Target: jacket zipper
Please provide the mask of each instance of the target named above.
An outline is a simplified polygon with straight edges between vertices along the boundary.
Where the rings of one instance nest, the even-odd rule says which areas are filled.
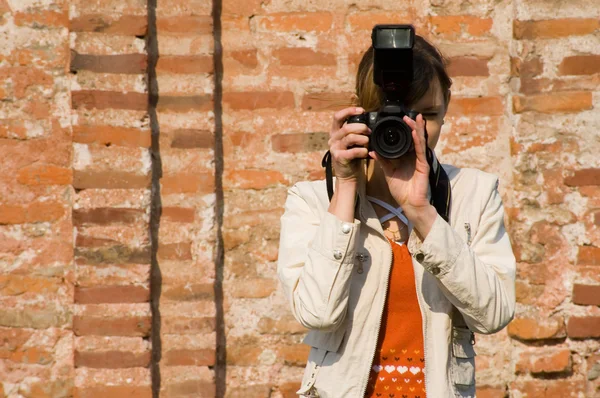
[[[376,352],[379,335],[381,329],[382,319],[383,314],[385,306],[385,302],[387,298],[387,294],[389,285],[389,280],[391,271],[393,251],[391,245],[385,236],[383,235],[389,249],[390,257],[388,268],[388,274],[386,280],[384,292],[384,299],[383,304],[380,311],[379,320],[377,328],[375,341],[371,355],[371,359],[372,360],[368,361],[369,366],[367,370],[365,379],[363,383],[362,394],[361,392],[360,398],[364,398],[366,392],[370,370],[372,366]]]
[[[417,275],[415,271],[415,286],[418,300],[420,308],[422,315],[423,342],[424,342],[423,348],[423,352],[425,363],[425,369],[428,369],[429,367],[427,359],[427,316],[426,311],[423,310],[424,306],[423,304],[424,300],[422,296],[422,293],[418,287],[419,285],[419,281],[417,281]],[[425,396],[427,396],[428,387],[427,384],[427,374],[425,370],[423,370],[425,389]]]

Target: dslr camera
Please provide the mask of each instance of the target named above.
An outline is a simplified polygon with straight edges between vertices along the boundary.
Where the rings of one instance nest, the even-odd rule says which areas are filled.
[[[417,112],[407,109],[404,104],[406,94],[413,79],[413,51],[415,32],[413,25],[376,25],[372,31],[372,43],[374,51],[374,83],[382,89],[384,96],[384,102],[381,108],[376,112],[370,112],[348,118],[346,123],[364,123],[372,130],[368,148],[384,158],[393,159],[399,158],[409,152],[414,150],[414,143],[412,137],[412,129],[402,120],[407,114],[412,120],[416,118]]]

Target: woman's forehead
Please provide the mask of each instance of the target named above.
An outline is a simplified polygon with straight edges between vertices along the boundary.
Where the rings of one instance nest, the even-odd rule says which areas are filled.
[[[444,96],[442,92],[441,86],[438,80],[434,79],[429,86],[427,91],[413,106],[413,108],[418,109],[439,108],[444,106]]]

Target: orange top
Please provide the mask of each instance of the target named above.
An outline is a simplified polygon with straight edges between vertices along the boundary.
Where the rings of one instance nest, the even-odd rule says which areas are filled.
[[[424,345],[422,329],[422,317],[416,291],[414,271],[410,254],[406,245],[394,243],[390,241],[392,246],[393,258],[386,303],[385,303],[376,351],[370,373],[365,398],[426,398],[424,376],[425,365],[424,360]]]

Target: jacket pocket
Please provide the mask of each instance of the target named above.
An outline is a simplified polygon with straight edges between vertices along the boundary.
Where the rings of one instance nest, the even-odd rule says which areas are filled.
[[[473,346],[473,334],[468,328],[453,327],[452,338],[452,351],[451,368],[452,380],[455,386],[462,394],[467,393],[467,395],[474,395],[475,389],[475,359],[476,353]]]
[[[317,398],[320,396],[314,385],[315,384],[318,373],[327,353],[327,351],[323,349],[313,347],[311,350],[300,388],[296,393],[297,394],[303,397],[312,398]]]

